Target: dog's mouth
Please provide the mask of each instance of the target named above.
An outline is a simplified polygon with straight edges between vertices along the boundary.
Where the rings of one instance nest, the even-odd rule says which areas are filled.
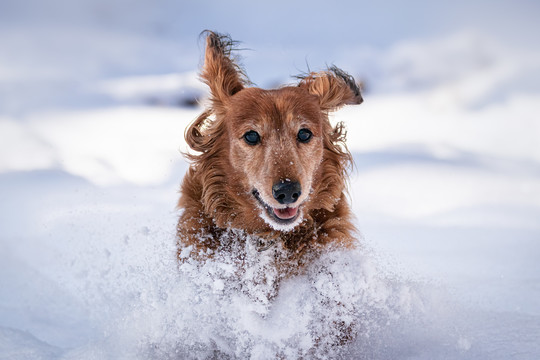
[[[267,221],[270,220],[275,223],[268,223],[275,228],[276,223],[277,225],[286,226],[282,229],[293,227],[297,224],[297,221],[300,217],[300,205],[295,207],[275,208],[269,205],[261,199],[259,192],[257,190],[253,190],[252,193],[255,198],[258,202],[261,207],[264,208],[265,213],[267,216],[262,218]]]
[[[288,207],[283,209],[279,209],[273,208],[273,212],[276,217],[281,220],[288,220],[293,219],[297,216],[299,207],[291,208]]]

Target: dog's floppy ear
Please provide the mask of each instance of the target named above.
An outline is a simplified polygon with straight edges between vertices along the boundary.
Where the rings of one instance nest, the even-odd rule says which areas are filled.
[[[201,74],[203,81],[209,86],[213,105],[218,107],[226,102],[228,98],[243,89],[247,81],[240,67],[236,64],[231,55],[235,43],[229,36],[210,31],[205,31],[206,39],[206,46],[204,63]]]
[[[298,86],[305,89],[310,93],[317,96],[322,110],[325,111],[331,111],[336,110],[344,105],[351,104],[361,104],[363,101],[359,87],[352,76],[332,65],[328,70],[315,73],[313,72],[301,77]]]

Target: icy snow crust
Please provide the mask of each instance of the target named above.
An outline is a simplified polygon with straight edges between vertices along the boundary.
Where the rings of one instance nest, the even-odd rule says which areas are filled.
[[[275,357],[296,358],[305,356],[323,357],[349,354],[355,347],[337,346],[342,342],[344,333],[358,334],[358,348],[366,349],[375,346],[382,330],[398,319],[409,314],[414,301],[410,286],[394,284],[380,276],[373,262],[360,251],[331,251],[315,260],[299,275],[284,280],[273,264],[281,257],[286,258],[286,253],[279,243],[267,250],[260,252],[256,241],[239,230],[230,230],[219,239],[224,246],[208,261],[187,261],[180,266],[181,273],[189,279],[195,302],[194,311],[197,317],[193,320],[202,327],[193,334],[204,334],[203,338],[187,338],[187,344],[182,343],[182,354],[192,353],[194,343],[206,350],[200,354],[205,358],[214,352],[239,358],[262,358]]]
[[[401,342],[415,341],[402,329],[420,325],[436,329],[432,310],[427,320],[424,313],[433,303],[430,297],[438,297],[436,287],[390,276],[365,249],[354,251],[329,251],[313,261],[302,274],[283,280],[276,271],[273,262],[281,253],[280,245],[260,253],[252,239],[239,230],[231,230],[222,236],[223,249],[206,261],[187,260],[179,266],[173,256],[174,248],[163,243],[164,232],[143,228],[106,249],[90,249],[93,261],[99,261],[95,270],[82,258],[70,268],[75,273],[84,272],[79,281],[66,283],[82,307],[90,310],[88,323],[97,325],[91,343],[70,350],[48,347],[27,335],[16,338],[17,332],[5,328],[0,341],[6,347],[38,354],[44,358],[81,359],[124,358],[142,359],[275,358],[351,358],[366,359],[396,357],[402,351]],[[456,334],[439,328],[451,349],[458,352],[462,350]],[[352,342],[337,346],[343,331],[356,335]]]

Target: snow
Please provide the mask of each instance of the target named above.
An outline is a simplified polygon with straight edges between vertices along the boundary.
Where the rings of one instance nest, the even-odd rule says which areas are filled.
[[[6,139],[1,146],[4,154],[13,154],[8,158],[2,158],[0,162],[4,167],[3,171],[27,171],[38,169],[58,168],[76,176],[80,176],[96,184],[111,185],[127,182],[143,185],[148,185],[162,182],[171,170],[173,160],[179,160],[179,152],[183,131],[190,119],[197,115],[197,111],[171,108],[159,109],[137,106],[100,109],[90,109],[81,111],[43,112],[36,118],[28,116],[23,123],[8,119],[1,126]],[[149,142],[154,144],[151,153],[144,146]],[[148,127],[149,120],[155,123],[155,127]],[[22,143],[18,139],[24,139]]]
[[[77,4],[31,2],[33,7],[10,1],[0,4],[0,203],[0,359],[277,358],[440,359],[535,359],[540,357],[540,220],[540,104],[537,5],[527,1],[504,3],[458,1],[448,5],[418,1],[407,5],[392,1],[377,5],[356,2],[320,11],[323,2],[288,4],[289,12],[280,7],[255,8],[245,2],[181,4],[171,1],[129,3],[120,1],[82,1]],[[179,184],[188,165],[182,157],[184,128],[200,113],[206,90],[197,80],[196,70],[201,58],[197,34],[206,28],[229,32],[251,50],[241,53],[248,74],[263,87],[293,81],[286,76],[333,62],[365,80],[365,104],[340,110],[331,120],[346,122],[349,146],[356,164],[350,178],[350,196],[362,246],[358,251],[330,251],[298,275],[284,281],[268,266],[279,245],[259,253],[249,238],[233,229],[230,234],[247,240],[234,245],[233,256],[220,255],[210,262],[178,264],[175,257],[176,204]],[[338,323],[353,328],[360,334],[355,341],[342,347],[330,346]],[[322,34],[315,24],[330,21],[322,15],[333,15],[332,24]],[[273,27],[276,16],[284,16],[281,27]],[[298,13],[311,20],[297,25]],[[239,255],[246,259],[242,267],[235,260]],[[279,293],[272,285],[281,281]]]

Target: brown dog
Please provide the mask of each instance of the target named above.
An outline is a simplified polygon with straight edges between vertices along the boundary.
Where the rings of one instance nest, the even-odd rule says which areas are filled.
[[[227,36],[207,31],[205,59],[201,77],[211,90],[210,106],[185,130],[186,143],[197,153],[186,155],[192,163],[183,181],[178,206],[183,210],[177,226],[178,256],[181,261],[191,258],[203,259],[228,249],[220,238],[231,229],[235,229],[235,234],[245,234],[234,241],[242,242],[255,238],[259,251],[279,247],[282,254],[278,266],[283,275],[295,273],[315,254],[328,247],[355,247],[350,210],[345,196],[347,171],[352,159],[344,144],[345,133],[341,122],[334,127],[329,122],[328,113],[348,104],[359,104],[363,101],[359,89],[352,77],[336,67],[300,77],[298,85],[269,90],[252,87],[232,56],[233,41]]]

